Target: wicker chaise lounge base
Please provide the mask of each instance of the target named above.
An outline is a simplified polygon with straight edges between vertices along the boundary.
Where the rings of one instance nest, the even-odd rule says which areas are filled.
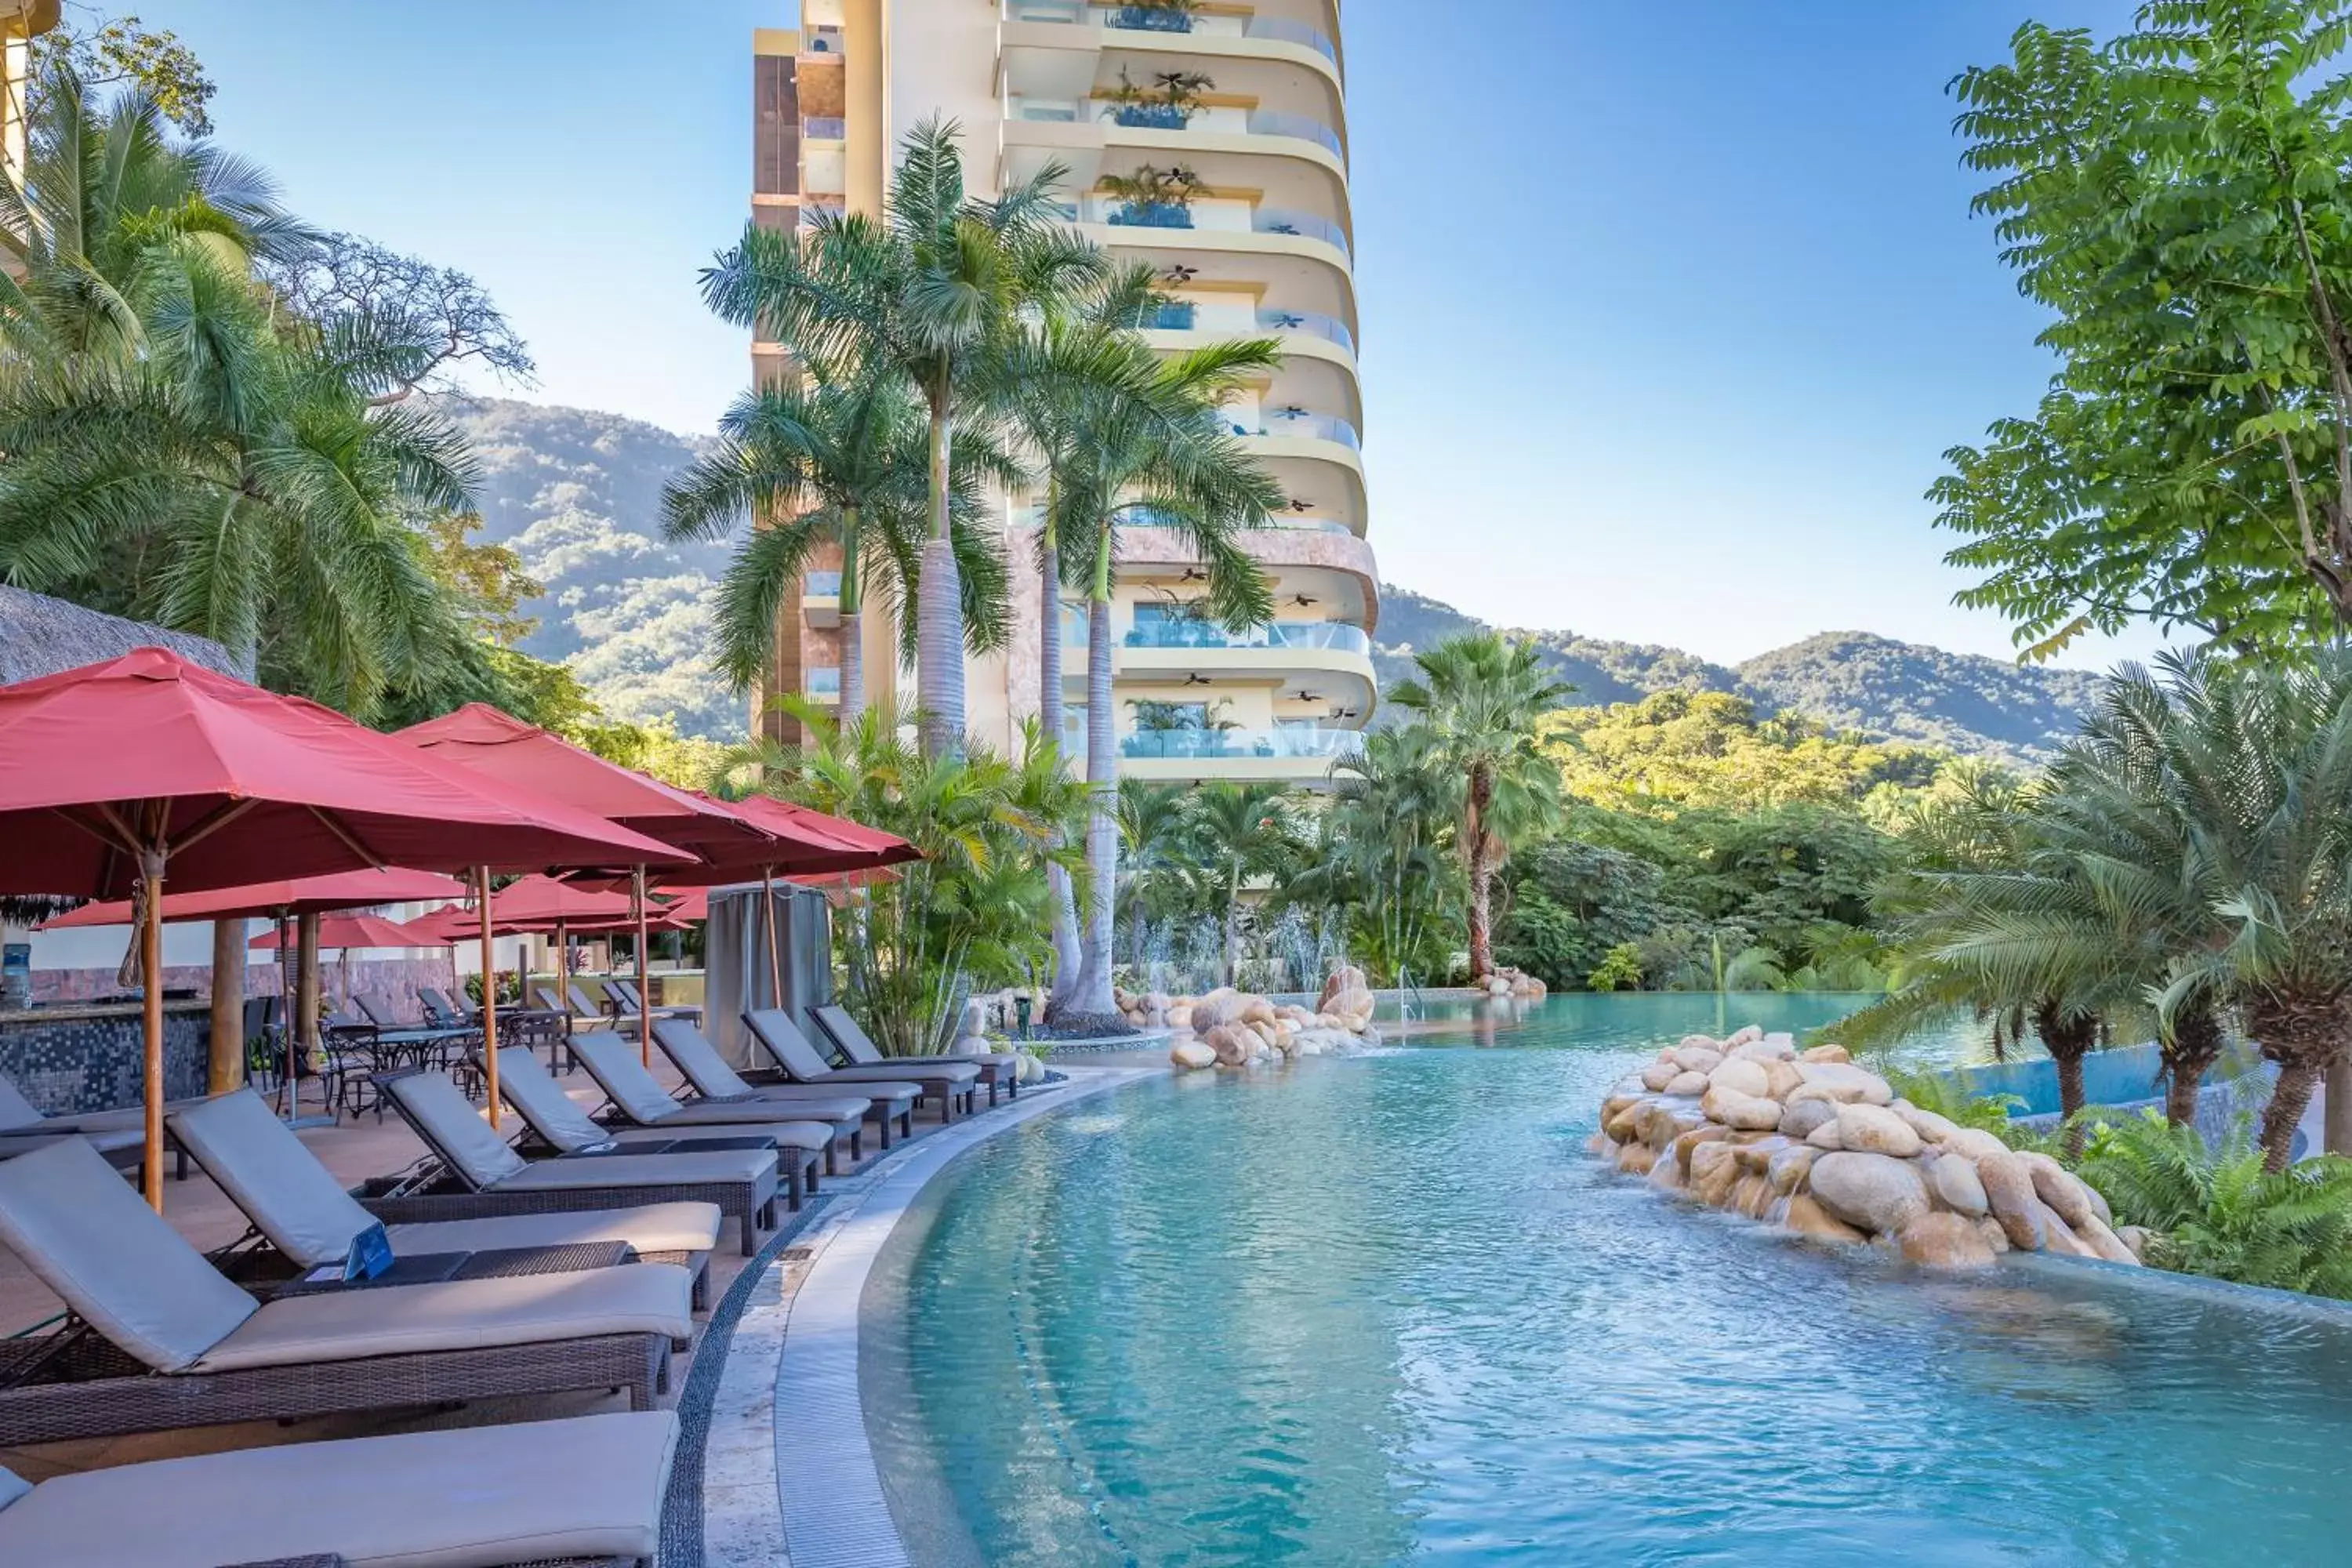
[[[547,1568],[553,1564],[652,1564],[660,1552],[663,1503],[679,1434],[675,1415],[659,1413],[600,1415],[515,1426],[484,1426],[249,1448],[86,1471],[30,1487],[0,1469],[0,1562],[17,1568],[210,1568],[232,1563],[256,1568],[348,1563],[380,1568]]]

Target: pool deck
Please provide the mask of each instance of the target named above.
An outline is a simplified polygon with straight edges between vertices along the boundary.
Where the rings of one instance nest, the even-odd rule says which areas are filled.
[[[868,1438],[858,1374],[860,1302],[882,1247],[923,1188],[961,1153],[1034,1118],[1168,1070],[1163,1060],[1118,1066],[1059,1064],[1070,1080],[894,1151],[835,1186],[820,1215],[763,1272],[734,1331],[711,1412],[704,1476],[702,1532],[705,1563],[716,1565],[789,1564],[791,1568],[887,1568],[910,1562],[886,1499]]]

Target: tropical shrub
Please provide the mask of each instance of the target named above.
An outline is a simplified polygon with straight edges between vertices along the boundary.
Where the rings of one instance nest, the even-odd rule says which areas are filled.
[[[2150,1110],[2138,1116],[2103,1123],[2093,1131],[2078,1173],[2106,1198],[2119,1224],[2147,1226],[2154,1233],[2145,1260],[2158,1267],[2252,1285],[2352,1300],[2352,1161],[2329,1154],[2272,1173],[2242,1123],[2214,1149],[2191,1128],[2176,1126]]]

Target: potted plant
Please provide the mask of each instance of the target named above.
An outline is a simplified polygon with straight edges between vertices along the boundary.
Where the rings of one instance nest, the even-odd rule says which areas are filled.
[[[1198,175],[1187,166],[1174,165],[1164,169],[1146,163],[1139,166],[1131,176],[1108,175],[1100,182],[1100,189],[1121,203],[1108,213],[1109,224],[1117,226],[1192,228],[1192,204],[1203,188]]]
[[[1112,12],[1111,26],[1123,29],[1188,33],[1192,30],[1194,18],[1202,7],[1202,0],[1133,0]]]
[[[1123,67],[1120,86],[1109,95],[1114,107],[1110,117],[1122,127],[1182,131],[1202,108],[1202,96],[1215,87],[1214,79],[1202,73],[1179,71],[1156,73],[1152,87],[1139,87]]]

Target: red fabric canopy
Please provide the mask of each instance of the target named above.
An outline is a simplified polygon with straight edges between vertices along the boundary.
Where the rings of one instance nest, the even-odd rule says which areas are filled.
[[[435,937],[410,929],[407,925],[369,914],[331,914],[321,917],[317,945],[322,950],[346,950],[366,948],[411,948],[446,945]],[[278,946],[278,932],[274,930],[256,938],[247,945],[254,949],[276,950]]]
[[[920,852],[896,836],[807,807],[765,796],[755,796],[726,804],[724,807],[773,837],[765,858],[727,864],[678,867],[662,870],[654,877],[659,887],[678,889],[723,886],[756,880],[765,872],[788,879],[832,879],[845,873],[870,872],[890,865],[921,859]]]
[[[390,904],[464,898],[466,889],[457,879],[434,873],[394,869],[360,871],[252,884],[200,893],[184,894],[167,891],[163,914],[165,921],[290,916],[378,907]],[[45,923],[45,931],[130,924],[136,917],[132,901],[125,900],[87,905]]]
[[[130,893],[142,847],[166,848],[165,892],[249,886],[258,877],[303,877],[389,866],[453,868],[667,863],[678,858],[662,845],[524,789],[486,787],[483,780],[307,701],[276,696],[150,647],[103,663],[0,689],[0,892],[117,898]]]
[[[764,831],[719,804],[604,760],[548,731],[530,726],[496,709],[478,703],[398,732],[398,738],[483,776],[542,793],[715,863],[735,863],[749,856],[754,865],[768,837]]]

